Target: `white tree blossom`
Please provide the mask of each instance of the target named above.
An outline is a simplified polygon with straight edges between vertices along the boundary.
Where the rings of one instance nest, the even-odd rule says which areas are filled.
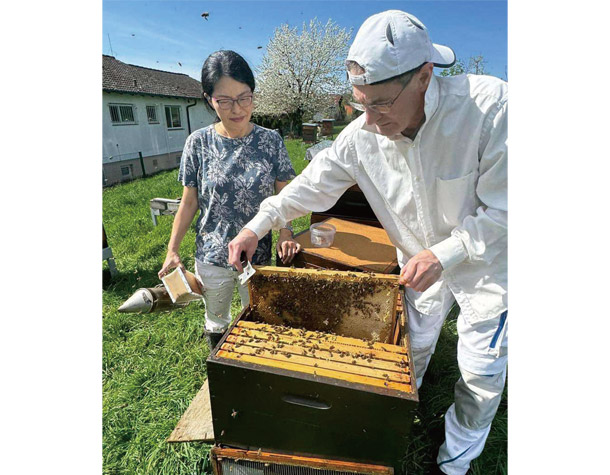
[[[268,45],[260,67],[257,70],[257,82],[259,87],[256,102],[256,114],[278,116],[287,115],[294,125],[299,125],[304,117],[311,117],[316,112],[326,112],[333,103],[332,94],[342,94],[346,89],[347,84],[344,62],[347,54],[352,32],[340,27],[331,20],[324,25],[315,18],[308,25],[304,22],[301,31],[284,24],[277,28]]]

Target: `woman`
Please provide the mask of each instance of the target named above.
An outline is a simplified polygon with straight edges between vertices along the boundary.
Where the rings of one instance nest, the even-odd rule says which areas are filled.
[[[196,131],[188,137],[183,151],[178,179],[184,186],[182,200],[174,221],[166,259],[159,273],[160,278],[178,266],[184,269],[179,254],[180,244],[198,209],[200,213],[197,223],[196,250],[196,273],[203,286],[202,293],[206,308],[205,330],[211,350],[218,342],[231,321],[230,308],[234,289],[237,284],[242,306],[248,305],[249,299],[247,286],[239,285],[236,272],[228,263],[228,244],[257,212],[262,201],[269,196],[280,191],[295,175],[284,144],[278,133],[251,123],[255,83],[253,73],[244,59],[234,51],[217,51],[208,57],[202,66],[201,81],[206,106],[219,117],[214,124]],[[291,226],[288,222],[286,228],[281,229],[277,246],[278,254],[284,263],[289,263],[300,249],[300,245],[293,240]],[[272,237],[270,233],[260,241],[252,260],[253,265],[269,265],[271,258]]]

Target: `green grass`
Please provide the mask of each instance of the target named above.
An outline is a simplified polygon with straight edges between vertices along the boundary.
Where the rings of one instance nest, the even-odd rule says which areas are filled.
[[[341,124],[337,124],[333,125],[333,136],[335,137],[349,124],[347,123],[343,123]]]
[[[103,472],[110,474],[138,473],[165,474],[190,474],[211,472],[207,458],[210,446],[202,443],[167,444],[166,440],[206,378],[205,363],[209,351],[203,337],[204,312],[202,304],[194,303],[181,310],[151,315],[121,314],[116,310],[137,288],[153,286],[159,283],[157,273],[163,262],[172,224],[172,216],[158,216],[158,227],[152,225],[148,202],[153,197],[179,197],[183,189],[177,181],[177,171],[170,171],[103,190],[103,223],[120,273],[103,291],[103,352],[102,359],[103,395]],[[456,319],[447,320],[420,394],[420,402],[406,461],[410,474],[424,474],[435,461],[437,448],[442,442],[443,414],[453,400],[453,385],[459,376],[456,359]],[[507,408],[505,396],[500,407],[485,450],[472,467],[474,475],[506,473]],[[286,144],[295,169],[299,174],[308,163],[304,158],[307,146],[300,140],[287,140]],[[194,269],[195,226],[191,226],[181,246],[181,256],[188,269]],[[308,228],[309,215],[294,222],[295,232]],[[231,308],[234,317],[240,310],[239,299],[236,291]]]

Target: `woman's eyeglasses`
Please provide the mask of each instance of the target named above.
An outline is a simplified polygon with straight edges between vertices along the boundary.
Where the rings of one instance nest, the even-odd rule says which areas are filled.
[[[251,105],[253,100],[253,95],[248,95],[246,96],[242,96],[236,99],[231,99],[225,98],[219,99],[212,97],[217,103],[219,108],[223,110],[228,110],[232,109],[233,105],[235,102],[241,107],[247,107]]]

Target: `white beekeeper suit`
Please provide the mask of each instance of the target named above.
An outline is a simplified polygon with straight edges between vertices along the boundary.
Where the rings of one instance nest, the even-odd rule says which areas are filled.
[[[417,382],[420,386],[445,318],[455,300],[461,309],[458,319],[458,360],[461,376],[455,387],[455,401],[445,416],[445,442],[440,449],[437,461],[441,470],[449,474],[463,474],[482,451],[504,389],[507,360],[507,83],[488,76],[462,75],[453,77],[432,77],[425,94],[425,121],[413,140],[401,135],[389,137],[378,134],[374,127],[366,125],[364,115],[347,126],[330,147],[317,154],[308,167],[279,194],[264,201],[257,216],[245,226],[262,238],[271,228],[279,229],[287,222],[312,211],[323,211],[332,207],[347,188],[357,183],[397,250],[401,268],[413,256],[425,249],[432,251],[443,267],[442,277],[423,293],[407,288],[405,296]],[[361,26],[347,59],[357,62],[366,72],[359,76],[350,75],[351,84],[371,84],[410,71],[426,61],[446,66],[456,60],[451,49],[430,43],[425,27],[414,17],[403,12],[391,11],[372,16]]]

